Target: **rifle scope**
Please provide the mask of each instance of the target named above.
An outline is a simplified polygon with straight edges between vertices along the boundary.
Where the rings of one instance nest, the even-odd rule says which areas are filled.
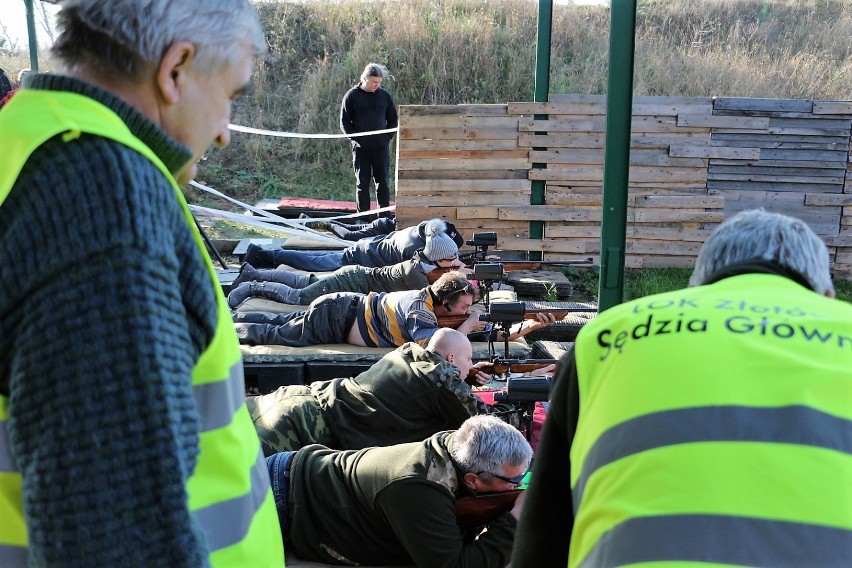
[[[508,403],[517,403],[542,402],[548,401],[551,393],[553,381],[553,377],[549,376],[535,377],[525,378],[521,377],[508,379],[507,386],[505,391],[496,392],[494,398],[495,402]]]
[[[496,323],[510,323],[523,321],[526,309],[523,302],[500,302],[491,304],[489,313],[485,314],[480,314],[480,320]]]
[[[466,245],[479,247],[496,246],[497,242],[497,233],[492,231],[490,232],[479,232],[473,233],[473,239],[466,241]]]

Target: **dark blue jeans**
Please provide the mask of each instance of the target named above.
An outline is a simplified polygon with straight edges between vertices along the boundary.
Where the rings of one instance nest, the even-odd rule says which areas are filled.
[[[298,250],[275,248],[262,248],[250,245],[249,250],[244,259],[248,263],[255,267],[275,267],[281,264],[285,264],[300,270],[322,272],[335,270],[345,265],[342,251],[328,251]]]
[[[285,539],[289,534],[289,516],[288,509],[290,474],[290,466],[293,458],[296,452],[292,451],[287,451],[274,454],[266,458],[266,462],[277,512],[279,519],[282,535]]]

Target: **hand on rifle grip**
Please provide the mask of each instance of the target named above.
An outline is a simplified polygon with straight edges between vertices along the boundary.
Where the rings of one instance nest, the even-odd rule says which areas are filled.
[[[490,381],[492,377],[485,369],[490,370],[491,364],[488,362],[479,362],[472,367],[464,381],[473,386],[481,386]]]

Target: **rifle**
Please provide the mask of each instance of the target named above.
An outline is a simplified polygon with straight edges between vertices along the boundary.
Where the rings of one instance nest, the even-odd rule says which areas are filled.
[[[522,321],[522,319],[531,319],[535,320],[538,313],[553,313],[557,321],[563,319],[574,310],[549,308],[531,309],[526,308],[522,318],[512,320],[513,322]],[[447,315],[437,316],[438,327],[448,327],[456,329],[470,317],[470,314],[461,314],[457,315]],[[494,318],[490,313],[480,313],[479,316],[480,321],[489,321],[501,324],[502,320]],[[492,304],[496,306],[501,304]]]
[[[531,270],[541,270],[543,265],[562,267],[578,265],[591,265],[593,261],[592,256],[586,259],[574,260],[547,260],[537,261],[515,260],[498,260],[490,262],[498,262],[504,265],[504,271]]]
[[[473,258],[469,256],[476,253],[459,254],[459,259],[465,262],[466,267],[476,270],[476,265],[489,264],[501,264],[504,272],[523,270],[538,270],[542,269],[542,265],[564,267],[579,265],[591,265],[593,261],[592,256],[586,259],[572,260],[568,259],[564,260],[549,260],[535,261],[519,260],[485,259]],[[439,277],[449,271],[458,270],[458,267],[437,267],[426,274],[428,280],[430,284],[434,283]]]
[[[557,363],[558,359],[515,359],[497,358],[488,365],[478,368],[474,368],[470,370],[466,381],[475,385],[475,379],[478,372],[484,372],[489,374],[496,375],[507,373],[528,373]]]
[[[482,494],[462,497],[456,500],[456,522],[463,533],[473,529],[490,524],[503,514],[512,510],[516,500],[522,490],[517,489],[503,492]]]

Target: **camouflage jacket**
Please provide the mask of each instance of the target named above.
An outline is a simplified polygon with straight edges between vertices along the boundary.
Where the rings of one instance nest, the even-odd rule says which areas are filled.
[[[368,370],[353,379],[339,379],[313,383],[311,389],[325,415],[326,422],[334,433],[342,449],[357,449],[372,446],[382,446],[422,440],[438,431],[458,428],[464,420],[473,415],[492,413],[496,409],[487,405],[474,395],[459,375],[459,369],[435,354],[414,343],[407,343],[386,355]]]

